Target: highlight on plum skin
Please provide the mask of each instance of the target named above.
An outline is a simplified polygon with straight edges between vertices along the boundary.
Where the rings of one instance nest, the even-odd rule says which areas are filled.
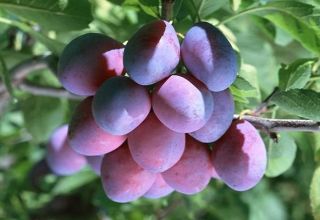
[[[232,95],[228,89],[218,92],[212,92],[214,103],[214,108],[213,112],[208,121],[205,125],[198,130],[190,133],[191,136],[201,142],[206,143],[210,143],[215,141],[219,139],[227,130],[231,124],[233,119],[234,111],[234,103]]]
[[[125,142],[121,147],[105,155],[102,162],[101,168],[101,172],[102,184],[105,192],[108,198],[116,202],[123,203],[133,201],[144,195],[151,187],[154,182],[156,178],[156,174],[150,172],[142,168],[132,159],[127,143]]]
[[[96,174],[100,176],[101,168],[101,166],[103,158],[104,155],[101,155],[97,156],[86,156],[87,162],[91,168]]]
[[[71,147],[78,153],[83,155],[90,156],[102,155],[110,152],[122,145],[122,144],[126,139],[125,135],[118,136],[109,134],[98,126],[95,121],[92,114],[92,105],[93,97],[88,97],[81,102],[77,107],[69,124],[68,141]]]
[[[178,38],[172,25],[166,21],[162,20],[157,20],[145,25],[134,34],[125,47],[124,54],[124,65],[131,78],[140,85],[151,85],[169,76],[178,64],[180,59],[180,46]]]
[[[216,142],[214,144],[212,154],[212,161],[218,175],[221,179],[224,182],[231,188],[237,191],[243,191],[248,190],[255,186],[262,178],[266,170],[267,160],[266,149],[264,143],[256,129],[248,122],[244,120],[235,120],[231,125],[227,132]]]
[[[187,68],[194,76],[205,84],[212,91],[216,92],[224,90],[232,84],[236,78],[237,70],[237,62],[236,55],[230,43],[220,30],[209,23],[205,22],[200,22],[191,27],[186,34],[181,46],[181,53],[184,63]]]
[[[166,183],[178,192],[191,195],[191,194],[195,194],[203,190],[208,184],[212,176],[213,171],[211,162],[210,157],[210,152],[206,144],[201,143],[197,141],[190,136],[187,136],[186,143],[186,148],[182,157],[173,167],[166,171],[161,174]]]
[[[173,75],[158,84],[153,92],[152,101],[152,106],[156,115],[163,124],[172,130],[181,133],[187,133],[195,131],[201,128],[209,119],[213,111],[214,104],[211,92],[200,82],[195,82],[187,77],[177,75]]]
[[[167,196],[168,195],[174,191],[174,189],[167,184],[162,177],[160,173],[158,174],[157,175],[155,181],[151,187],[144,195],[145,198],[154,199],[156,199]]]
[[[150,97],[147,90],[142,86],[137,84],[127,77],[121,76],[117,76],[109,79],[99,88],[93,100],[93,104],[92,108],[95,121],[105,131],[113,135],[126,135],[140,125],[147,116],[151,108],[151,104]]]
[[[124,48],[123,44],[113,39],[102,34],[94,33],[89,33],[78,37],[71,41],[65,48],[60,58],[58,68],[58,77],[63,87],[72,93],[79,95],[86,96],[94,95],[99,86],[107,79],[113,76],[123,74],[123,65],[122,58],[119,52],[111,52],[114,50]]]
[[[160,122],[153,112],[150,112],[147,118],[133,131],[128,135],[128,143],[131,154],[133,158],[140,166],[149,171],[155,173],[162,172],[168,169],[174,165],[181,157],[184,151],[185,147],[185,134],[175,132],[169,129]]]
[[[68,125],[63,125],[55,130],[52,134],[47,145],[47,149],[46,160],[48,165],[53,172],[58,175],[71,175],[81,170],[87,163],[85,157],[77,153],[71,148],[67,142]]]

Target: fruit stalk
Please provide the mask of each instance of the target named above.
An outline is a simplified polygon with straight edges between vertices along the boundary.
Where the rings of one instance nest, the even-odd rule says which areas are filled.
[[[161,16],[163,20],[165,20],[169,21],[171,18],[172,14],[172,10],[174,2],[174,0],[161,0],[161,11],[162,9]]]

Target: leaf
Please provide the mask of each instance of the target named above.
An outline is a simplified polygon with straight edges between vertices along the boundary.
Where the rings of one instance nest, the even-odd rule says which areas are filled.
[[[90,170],[84,170],[82,171],[70,176],[63,177],[52,190],[53,194],[66,194],[71,192],[97,179],[97,175]]]
[[[279,86],[282,90],[299,89],[303,88],[309,80],[311,76],[312,70],[312,65],[315,61],[308,59],[300,59],[302,60],[297,60],[291,64],[289,65],[282,65],[282,66],[279,71]]]
[[[307,23],[304,22],[300,19],[289,14],[285,13],[284,14],[272,13],[274,14],[265,15],[264,17],[290,34],[294,39],[298,41],[307,49],[319,55],[320,55],[320,38],[319,36],[313,28],[309,27]]]
[[[281,133],[280,136],[279,142],[275,143],[271,140],[270,139],[268,150],[268,165],[266,173],[266,176],[271,177],[275,177],[280,175],[289,169],[292,165],[296,156],[297,146],[295,143],[294,139],[289,136],[289,135],[285,133]]]
[[[210,15],[222,7],[227,4],[229,4],[228,0],[214,0],[216,1],[208,0],[185,0],[182,4],[182,8],[186,10],[180,10],[183,15],[185,16],[179,16],[180,20],[181,19],[190,14],[194,21],[198,18],[206,18],[210,17]]]
[[[310,196],[312,211],[315,219],[318,220],[320,219],[320,167],[318,167],[315,171],[311,182],[310,191]]]
[[[233,86],[234,86],[240,90],[248,91],[252,90],[256,90],[255,89],[247,80],[240,76],[237,76],[236,80],[234,81]]]
[[[14,96],[14,94],[12,86],[11,81],[8,70],[6,63],[2,56],[0,54],[0,73],[2,80],[3,81],[5,85],[7,90],[11,96]]]
[[[318,121],[320,120],[320,93],[314,92],[316,91],[301,89],[295,89],[287,91],[282,91],[275,94],[271,99],[272,102],[277,105],[281,108],[289,113],[302,117]]]
[[[64,46],[62,43],[49,38],[43,34],[35,30],[31,27],[21,22],[0,17],[0,23],[2,23],[14,26],[29,34],[33,37],[38,40],[43,44],[51,51],[55,54],[58,55],[61,53],[64,47]]]
[[[67,110],[67,103],[64,101],[59,99],[46,97],[31,96],[23,101],[22,104],[22,109],[26,128],[28,130],[35,140],[39,142],[46,141],[49,137],[53,130],[59,126],[64,123],[64,117]]]
[[[26,0],[2,0],[0,3],[0,7],[9,11],[16,15],[32,21],[39,24],[43,29],[61,31],[77,30],[82,29],[88,27],[88,24],[92,21],[91,8],[89,1],[85,0],[32,0],[34,1]]]

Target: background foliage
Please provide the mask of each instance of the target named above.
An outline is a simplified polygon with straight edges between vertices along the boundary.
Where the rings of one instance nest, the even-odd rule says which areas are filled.
[[[268,152],[268,168],[266,176],[258,186],[247,192],[234,192],[218,181],[211,181],[210,186],[201,193],[193,196],[185,196],[175,193],[166,198],[158,200],[143,199],[127,204],[116,204],[107,199],[101,187],[100,180],[88,168],[74,176],[66,177],[58,177],[49,173],[43,161],[46,142],[53,129],[69,120],[76,102],[62,98],[54,98],[32,95],[17,84],[12,78],[13,69],[23,61],[52,54],[58,57],[64,46],[73,38],[87,32],[98,32],[103,33],[123,42],[128,40],[133,33],[144,24],[159,17],[160,13],[158,0],[25,0],[0,0],[0,72],[2,77],[0,87],[0,219],[178,219],[220,219],[285,220],[320,219],[320,135],[316,133],[279,133],[279,142],[275,143],[263,133]],[[237,113],[247,109],[253,109],[276,88],[280,90],[271,98],[267,110],[261,116],[271,118],[305,118],[320,121],[320,0],[291,1],[245,0],[175,0],[173,11],[173,23],[178,33],[184,34],[200,18],[218,26],[231,41],[239,56],[239,75],[231,89],[236,101]],[[54,74],[56,65],[52,64],[52,68],[40,68],[28,75],[26,80],[30,84],[57,88],[61,87]]]

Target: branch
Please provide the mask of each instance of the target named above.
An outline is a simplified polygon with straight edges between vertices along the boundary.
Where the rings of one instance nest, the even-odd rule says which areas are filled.
[[[258,129],[266,131],[270,133],[275,132],[286,131],[290,131],[311,132],[320,132],[320,122],[309,120],[287,119],[272,119],[245,115],[240,117],[242,119],[250,122],[251,123]],[[239,119],[239,115],[234,115],[234,119]]]
[[[75,95],[61,88],[47,87],[36,85],[32,85],[26,82],[27,76],[34,71],[44,69],[50,69],[53,73],[57,73],[57,58],[51,54],[47,56],[38,56],[24,61],[16,66],[10,70],[11,81],[13,86],[18,88],[23,91],[27,92],[34,95],[54,97],[65,98],[71,99],[78,100],[82,99],[83,97]],[[7,93],[5,86],[0,82],[0,94]]]

